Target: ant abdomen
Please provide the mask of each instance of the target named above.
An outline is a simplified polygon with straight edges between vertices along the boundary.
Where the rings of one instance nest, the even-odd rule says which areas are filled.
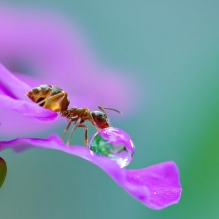
[[[41,85],[39,86],[34,88],[26,94],[32,101],[36,103],[40,106],[51,110],[57,112],[61,112],[67,110],[70,103],[67,93],[58,87],[53,85]]]

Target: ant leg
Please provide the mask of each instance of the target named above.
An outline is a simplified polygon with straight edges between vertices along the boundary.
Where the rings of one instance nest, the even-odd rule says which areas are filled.
[[[83,124],[79,124],[78,127],[85,128],[85,144],[87,148],[88,146],[88,127],[87,126]]]
[[[79,117],[75,124],[74,128],[73,128],[69,137],[66,145],[69,146],[70,142],[71,139],[73,134],[80,123],[81,122],[81,118]]]
[[[73,121],[70,121],[64,131],[63,134],[62,139],[64,143],[64,140],[66,133],[68,130],[72,122]]]
[[[94,120],[92,116],[90,111],[87,112],[88,116],[88,119],[91,124],[95,126],[96,130],[99,131],[99,129]]]
[[[82,114],[85,114],[86,112],[87,118],[91,124],[95,126],[98,131],[98,128],[93,118],[89,109],[87,108],[85,108],[83,109],[84,113]]]
[[[71,124],[71,123],[76,121],[77,118],[78,120],[77,116],[76,118],[71,119],[68,124],[65,130],[64,130],[62,138],[62,139],[64,143],[64,140],[66,133],[68,130]]]

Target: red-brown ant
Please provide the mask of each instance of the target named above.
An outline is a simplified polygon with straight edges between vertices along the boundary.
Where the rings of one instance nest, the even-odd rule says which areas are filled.
[[[41,85],[34,88],[26,94],[32,101],[36,103],[40,106],[51,110],[56,112],[60,112],[60,115],[67,118],[68,124],[64,132],[62,140],[64,140],[65,135],[69,128],[71,123],[75,124],[67,141],[67,145],[69,145],[73,134],[76,128],[80,127],[85,129],[85,143],[88,147],[88,127],[83,122],[88,121],[98,129],[102,129],[110,127],[109,121],[105,109],[112,110],[121,114],[123,114],[118,110],[107,107],[99,106],[100,111],[91,111],[87,108],[81,108],[73,107],[68,109],[70,102],[67,93],[58,87],[53,85]]]

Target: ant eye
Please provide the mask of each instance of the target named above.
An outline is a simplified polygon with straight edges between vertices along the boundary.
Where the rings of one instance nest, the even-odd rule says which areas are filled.
[[[100,114],[100,118],[105,119],[106,119],[106,116],[104,114]]]

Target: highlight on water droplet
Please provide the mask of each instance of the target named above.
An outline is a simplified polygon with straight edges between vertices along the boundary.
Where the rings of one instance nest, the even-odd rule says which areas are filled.
[[[104,156],[116,161],[121,168],[122,168],[128,165],[132,160],[134,155],[135,149],[135,147],[131,138],[126,132],[121,129],[112,127],[111,127],[100,130],[91,138],[89,145],[89,149],[92,155],[97,154],[95,155]]]
[[[7,172],[7,167],[6,163],[3,158],[0,157],[0,188],[1,188],[5,180]]]

